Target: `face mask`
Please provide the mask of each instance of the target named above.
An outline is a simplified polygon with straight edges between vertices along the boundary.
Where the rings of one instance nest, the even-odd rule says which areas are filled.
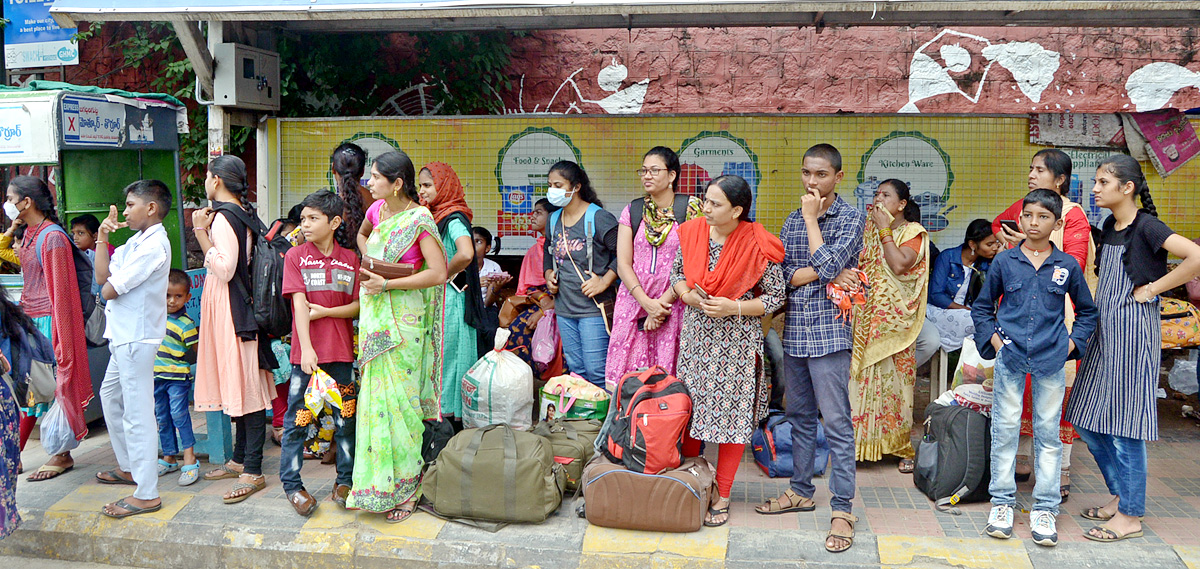
[[[547,192],[547,198],[551,204],[557,207],[564,207],[571,202],[571,197],[564,188],[556,187],[550,187]]]
[[[6,201],[3,204],[3,210],[7,217],[11,220],[15,220],[19,216],[20,212],[15,205],[10,202]]]

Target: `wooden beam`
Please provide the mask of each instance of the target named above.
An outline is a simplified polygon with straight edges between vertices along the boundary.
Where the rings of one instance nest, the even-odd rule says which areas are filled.
[[[203,90],[211,97],[213,93],[213,77],[214,71],[213,58],[199,29],[199,22],[173,21],[173,26],[189,61],[195,72]]]

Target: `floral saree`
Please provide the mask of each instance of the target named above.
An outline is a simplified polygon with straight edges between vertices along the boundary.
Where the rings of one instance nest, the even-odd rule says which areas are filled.
[[[911,442],[915,372],[914,344],[925,318],[929,272],[928,235],[919,223],[911,222],[893,233],[897,246],[914,248],[918,254],[915,266],[906,274],[896,275],[887,264],[878,232],[873,223],[868,220],[859,267],[868,275],[871,286],[866,304],[855,308],[853,316],[853,345],[849,391],[858,461],[878,461],[885,453],[909,459],[915,455]]]
[[[444,304],[444,284],[425,289],[388,291],[360,297],[359,361],[362,377],[358,398],[356,447],[352,489],[346,507],[384,513],[420,496],[422,421],[440,417]],[[376,225],[367,242],[367,255],[389,262],[396,262],[417,243],[423,233],[436,240],[446,260],[436,225],[427,208],[420,207],[398,213]]]

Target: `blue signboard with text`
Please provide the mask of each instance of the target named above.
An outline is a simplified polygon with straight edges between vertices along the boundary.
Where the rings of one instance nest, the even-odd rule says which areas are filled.
[[[54,0],[3,0],[4,16],[10,22],[4,27],[5,60],[6,68],[11,69],[53,67],[64,65],[76,65],[79,61],[78,45],[72,39],[76,32],[76,28],[60,28],[48,12]]]

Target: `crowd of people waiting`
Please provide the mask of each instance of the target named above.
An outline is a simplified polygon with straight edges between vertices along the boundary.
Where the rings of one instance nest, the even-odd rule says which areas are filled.
[[[939,349],[955,352],[968,342],[995,359],[990,536],[1011,536],[1016,480],[1036,476],[1031,524],[1036,543],[1054,545],[1059,504],[1068,498],[1072,439],[1082,437],[1098,463],[1113,499],[1082,514],[1103,524],[1086,532],[1092,540],[1113,541],[1139,535],[1145,506],[1146,441],[1157,438],[1154,395],[1159,368],[1157,296],[1200,274],[1200,248],[1159,222],[1141,167],[1126,155],[1111,156],[1097,168],[1092,196],[1112,214],[1097,231],[1067,194],[1072,162],[1061,150],[1042,150],[1031,160],[1028,194],[995,219],[971,221],[962,244],[936,254],[907,183],[891,178],[880,183],[868,213],[854,208],[836,192],[844,176],[840,152],[822,143],[803,154],[799,203],[776,236],[752,219],[752,188],[740,176],[718,176],[696,197],[680,191],[680,158],[666,146],[649,149],[636,173],[645,194],[614,215],[604,207],[583,166],[566,160],[549,167],[547,195],[532,208],[531,227],[538,237],[521,262],[516,291],[531,300],[508,318],[509,347],[544,377],[568,370],[606,390],[625,373],[656,364],[686,383],[694,406],[683,455],[698,456],[703,441],[716,446],[717,497],[704,524],[726,524],[736,469],[771,397],[764,355],[764,318],[784,313],[782,382],[793,440],[794,474],[786,491],[755,508],[766,515],[815,510],[813,477],[817,422],[822,421],[830,449],[831,526],[824,547],[834,553],[853,546],[856,462],[898,457],[901,472],[913,471],[913,391],[917,367]],[[331,156],[336,189],[311,193],[281,221],[294,245],[286,254],[282,289],[294,313],[288,342],[266,337],[255,325],[248,260],[258,224],[241,159],[225,155],[210,162],[204,185],[211,206],[195,210],[191,222],[207,271],[198,324],[184,315],[188,280],[171,265],[171,250],[161,223],[173,200],[164,183],[146,179],[128,185],[122,222],[114,205],[106,219],[73,219],[74,245],[57,219],[50,191],[41,179],[24,175],[11,180],[3,208],[13,223],[0,238],[0,256],[11,243],[25,283],[20,306],[0,296],[0,367],[20,378],[49,340],[56,364],[56,396],[78,440],[88,434],[82,411],[92,396],[72,249],[87,249],[94,262],[94,291],[106,304],[110,364],[99,393],[118,466],[95,476],[98,483],[135,485],[133,495],[104,506],[104,515],[120,518],[161,509],[157,478],[179,470],[181,486],[204,480],[237,479],[223,500],[235,504],[262,490],[268,408],[274,415],[270,436],[282,446],[279,474],[288,501],[304,517],[319,506],[299,476],[304,457],[325,455],[338,473],[331,500],[346,508],[382,513],[390,523],[406,520],[421,498],[423,432],[440,421],[461,429],[462,377],[493,342],[507,274],[486,257],[493,237],[478,226],[453,167],[437,161],[419,168],[400,150],[379,155],[369,164],[361,147],[343,143]],[[19,408],[8,382],[0,384],[5,461],[0,461],[0,536],[19,524],[14,493],[20,453],[45,405]],[[187,410],[189,367],[194,362],[195,409],[228,413],[236,428],[230,461],[200,475]],[[530,358],[536,321],[550,307],[556,314],[562,349],[547,363]],[[332,417],[317,417],[305,407],[304,391],[316,373],[329,378],[342,403]],[[69,451],[53,456],[28,479],[49,480],[75,466]],[[306,427],[322,420],[327,427],[326,446],[315,445]],[[108,238],[125,227],[136,233],[114,250]],[[1167,253],[1184,259],[1168,271]]]

